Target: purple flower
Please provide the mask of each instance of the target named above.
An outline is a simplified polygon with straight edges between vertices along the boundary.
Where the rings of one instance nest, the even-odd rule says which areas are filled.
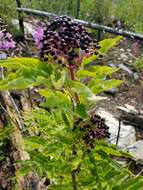
[[[44,28],[43,27],[39,25],[40,26],[37,26],[36,30],[33,36],[34,38],[35,43],[39,50],[40,49],[42,48],[42,42],[44,35]]]
[[[4,35],[2,31],[0,31],[0,41]]]
[[[0,31],[0,50],[2,51],[9,50],[15,48],[15,43],[12,37],[12,35],[8,32],[4,31]]]
[[[15,43],[12,39],[11,41],[6,41],[4,45],[5,46],[5,50],[7,50],[11,49],[15,47]]]

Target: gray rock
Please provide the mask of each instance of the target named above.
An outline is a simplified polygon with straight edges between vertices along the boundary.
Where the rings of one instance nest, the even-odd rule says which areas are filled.
[[[111,135],[109,141],[112,144],[116,144],[117,137],[119,125],[119,121],[110,113],[101,108],[95,112],[101,116],[101,117],[105,118],[106,122],[106,123],[109,127],[109,131]],[[120,135],[118,143],[118,147],[122,149],[123,150],[127,149],[128,146],[133,144],[136,140],[135,134],[135,130],[133,126],[127,125],[123,125],[125,124],[121,123],[121,128]]]
[[[8,56],[4,53],[0,53],[0,60],[8,58],[6,57]]]
[[[139,80],[140,76],[137,74],[139,73],[135,73],[133,74],[134,80]]]
[[[125,52],[125,51],[122,47],[120,50],[121,52]]]
[[[126,51],[131,52],[132,50],[131,49],[127,49]]]
[[[117,89],[119,88],[112,88],[106,91],[105,92],[105,93],[115,96],[119,90]]]
[[[123,64],[119,64],[118,67],[123,70],[127,72],[128,72],[128,74],[132,75],[133,73],[127,66]]]
[[[107,65],[114,68],[118,67],[116,65],[111,62]]]
[[[25,33],[26,35],[31,34],[32,36],[35,31],[35,28],[33,24],[26,22],[24,22]],[[12,23],[17,27],[18,30],[19,28],[19,21],[16,19],[12,19]]]
[[[139,164],[143,164],[143,140],[140,140],[133,143],[133,144],[127,147],[127,148],[129,152],[129,154],[130,152],[136,162],[141,163]]]
[[[128,57],[125,53],[121,53],[120,56],[121,58],[127,60],[128,58]]]

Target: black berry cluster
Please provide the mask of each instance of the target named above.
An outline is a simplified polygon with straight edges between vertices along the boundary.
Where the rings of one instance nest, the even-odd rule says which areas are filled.
[[[95,114],[93,115],[92,115],[89,122],[85,122],[84,124],[83,120],[79,119],[75,122],[75,125],[74,130],[79,127],[79,130],[83,131],[83,136],[82,138],[88,147],[93,148],[94,148],[94,145],[95,139],[103,139],[108,138],[110,137],[109,128],[105,123],[105,119],[101,118],[99,115]]]
[[[62,16],[57,18],[44,30],[44,36],[42,42],[43,46],[42,44],[41,52],[40,54],[43,61],[47,60],[49,55],[53,56],[54,60],[59,60],[59,62],[68,62],[69,65],[75,64],[74,61],[79,58],[79,56],[83,57],[83,53],[84,55],[93,54],[98,54],[98,49],[101,48],[97,44],[96,40],[93,40],[90,33],[86,31],[85,27],[82,25],[78,23],[73,21],[70,17],[64,16]]]

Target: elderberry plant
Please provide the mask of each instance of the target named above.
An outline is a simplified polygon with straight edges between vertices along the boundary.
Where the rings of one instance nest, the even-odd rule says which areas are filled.
[[[116,161],[111,159],[111,155],[115,157],[129,157],[129,155],[117,150],[116,147],[109,145],[107,140],[110,135],[105,120],[92,111],[98,100],[103,99],[97,94],[114,87],[120,85],[121,81],[113,79],[106,80],[107,75],[109,79],[112,73],[118,70],[107,66],[100,66],[95,64],[89,65],[92,62],[99,58],[120,41],[120,37],[113,39],[107,39],[102,41],[97,44],[96,40],[93,40],[91,35],[82,25],[75,22],[68,17],[62,16],[53,21],[47,28],[40,32],[44,35],[36,36],[37,40],[38,48],[40,48],[40,55],[39,59],[31,58],[13,58],[0,61],[0,66],[8,68],[13,72],[7,74],[6,78],[0,81],[0,90],[15,89],[17,90],[29,88],[37,88],[39,95],[44,99],[35,105],[31,111],[25,115],[25,126],[27,126],[27,135],[24,139],[27,150],[30,155],[30,160],[20,161],[23,166],[17,173],[17,176],[25,175],[29,172],[33,171],[37,173],[43,180],[47,189],[56,190],[75,190],[79,189],[88,190],[121,189],[125,190],[135,184],[142,188],[143,181],[141,177],[134,179],[134,175],[128,170],[121,167]],[[134,180],[136,183],[130,183]]]

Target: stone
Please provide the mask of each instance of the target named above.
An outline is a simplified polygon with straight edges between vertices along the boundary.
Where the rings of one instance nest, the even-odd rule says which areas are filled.
[[[119,64],[118,67],[123,70],[127,72],[128,72],[128,74],[132,75],[133,73],[127,66],[123,64]]]
[[[0,60],[5,59],[7,59],[7,57],[6,53],[0,53]]]
[[[113,68],[116,68],[117,66],[111,62],[107,65]]]
[[[126,51],[122,48],[119,50],[122,52]]]
[[[139,140],[135,142],[131,145],[127,147],[127,149],[129,152],[130,154],[131,152],[131,156],[132,155],[134,160],[138,163],[143,164],[143,140]]]
[[[106,123],[109,127],[109,131],[111,135],[109,139],[109,142],[112,144],[116,144],[118,131],[119,126],[119,122],[112,114],[105,110],[101,108],[99,109],[98,109],[96,113],[98,114],[105,119]],[[120,135],[118,143],[118,147],[123,150],[126,150],[128,146],[133,144],[136,140],[135,132],[135,128],[134,127],[130,125],[126,125],[121,122],[121,128]]]
[[[104,92],[108,94],[109,94],[113,96],[115,96],[119,90],[117,89],[119,88],[112,88],[110,89]]]
[[[138,73],[135,73],[133,74],[134,80],[139,80],[140,77]]]
[[[132,60],[127,61],[130,63],[131,63],[134,61]]]
[[[120,57],[123,59],[128,59],[128,56],[126,54],[122,53],[121,52]]]
[[[126,51],[131,52],[132,50],[131,49],[127,49]]]
[[[26,36],[27,35],[29,34],[33,35],[33,34],[35,31],[35,26],[34,28],[33,24],[26,22],[24,22],[24,27]],[[12,19],[12,23],[16,26],[17,29],[19,29],[19,21],[16,19]]]

